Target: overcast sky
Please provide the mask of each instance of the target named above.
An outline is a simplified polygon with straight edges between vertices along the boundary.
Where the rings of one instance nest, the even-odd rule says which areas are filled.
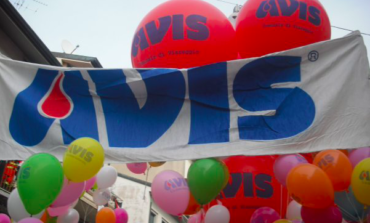
[[[22,6],[17,9],[51,51],[62,52],[61,44],[62,40],[66,39],[76,45],[79,44],[80,48],[76,50],[75,54],[96,57],[105,68],[127,68],[131,67],[131,42],[135,31],[140,22],[146,14],[158,5],[166,1],[164,0],[50,0],[9,0],[14,4],[18,2],[24,2]],[[370,34],[370,0],[321,0],[328,14],[333,26],[337,26]],[[235,5],[215,0],[205,0],[219,9],[227,16],[231,14]],[[332,38],[342,37],[350,32],[332,28]],[[225,1],[242,5],[246,1],[240,0],[225,0]],[[370,49],[370,36],[363,36],[366,45]],[[370,57],[369,50],[367,55]]]

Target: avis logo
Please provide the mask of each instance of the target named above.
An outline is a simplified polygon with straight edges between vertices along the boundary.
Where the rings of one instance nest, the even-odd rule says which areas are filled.
[[[318,27],[321,23],[320,13],[321,11],[317,8],[313,6],[308,7],[307,3],[295,0],[290,0],[290,4],[288,4],[287,0],[268,0],[266,1],[262,1],[256,13],[257,18],[265,18],[268,14],[273,17],[282,16],[288,16],[286,17],[292,16],[298,9],[299,13],[299,19],[306,21],[307,19],[312,24]],[[279,13],[278,5],[280,9]]]
[[[297,153],[295,156],[297,160],[301,163],[305,163],[308,161],[304,160],[306,159],[301,156],[302,155],[297,155]]]
[[[94,156],[95,155],[91,152],[87,152],[87,150],[82,147],[75,145],[70,145],[72,146],[68,147],[68,154],[73,155],[76,157],[78,156],[78,158],[85,161],[86,162],[91,162],[91,161]]]
[[[255,177],[253,173],[232,173],[231,176],[232,179],[220,195],[219,199],[228,198],[234,198],[237,194],[240,189],[243,189],[243,193],[245,198],[251,198],[255,197],[268,199],[274,195],[274,189],[272,185],[272,176],[265,174],[259,174],[255,175]]]
[[[14,102],[12,114],[10,118],[9,130],[14,140],[22,145],[29,146],[33,146],[39,144],[44,139],[52,125],[58,121],[60,125],[64,143],[69,144],[77,138],[84,137],[90,137],[98,140],[97,123],[93,100],[90,93],[87,81],[83,79],[82,74],[78,71],[66,71],[62,73],[56,70],[39,69],[36,74],[34,79],[30,86],[19,93]]]
[[[31,172],[30,174],[31,168],[32,167],[28,167],[24,168],[22,172],[21,171],[20,176],[21,180],[25,180],[29,179]]]
[[[362,171],[360,174],[359,179],[362,180],[362,181],[367,183],[370,184],[370,171]]]
[[[31,174],[31,167],[23,167],[22,169],[21,167],[21,172],[19,172],[18,177],[19,177],[18,182],[18,184],[22,184],[28,182],[26,181],[30,178]]]
[[[149,42],[153,45],[162,42],[165,35],[166,35],[172,24],[172,40],[181,40],[187,38],[193,40],[201,41],[206,40],[209,36],[209,30],[207,26],[207,18],[203,16],[199,15],[190,15],[184,18],[184,15],[178,14],[177,15],[167,16],[162,17],[158,19],[159,23],[159,26],[156,25],[156,21],[152,21],[146,24],[145,27],[141,27],[134,37],[132,45],[132,56],[136,58],[139,48],[142,51],[146,49],[150,46]],[[184,27],[184,20],[186,25]]]
[[[73,105],[72,101],[67,94],[63,91],[63,81],[65,76],[62,72],[54,80],[49,90],[39,102],[37,106],[39,113],[45,117],[52,118],[64,119],[64,118],[68,117],[73,109]]]
[[[172,192],[185,189],[189,187],[188,186],[186,180],[182,178],[175,178],[164,182],[164,187],[166,191]]]
[[[331,165],[332,165],[333,161],[334,161],[334,157],[329,154],[325,155],[318,163],[318,165],[321,169],[325,169]]]

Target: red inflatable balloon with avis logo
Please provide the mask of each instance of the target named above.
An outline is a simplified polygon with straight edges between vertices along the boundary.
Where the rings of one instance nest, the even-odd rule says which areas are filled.
[[[257,57],[271,53],[283,51],[330,39],[331,35],[331,30],[329,18],[324,8],[318,0],[248,0],[244,5],[238,16],[236,23],[236,27],[237,43],[240,55],[243,58]]]
[[[228,184],[223,190],[217,199],[222,202],[223,205],[228,208],[231,216],[230,223],[249,223],[251,217],[255,210],[261,207],[268,207],[272,208],[282,216],[285,216],[288,200],[288,194],[286,189],[282,186],[280,184],[274,176],[273,169],[273,165],[278,156],[260,156],[254,157],[238,156],[228,158],[224,161],[230,173],[230,176]],[[212,205],[217,204],[214,201]]]
[[[215,7],[208,3],[200,0],[170,0],[160,5],[154,9],[142,20],[135,33],[132,44],[131,57],[133,67],[138,68],[187,68],[225,61],[237,59],[237,51],[235,37],[235,30],[225,15]]]

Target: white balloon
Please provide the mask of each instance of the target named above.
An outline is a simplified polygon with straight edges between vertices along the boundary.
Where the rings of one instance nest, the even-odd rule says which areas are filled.
[[[69,209],[67,213],[58,217],[57,219],[57,223],[78,223],[79,219],[79,213],[74,209]]]
[[[96,190],[93,194],[93,200],[95,204],[99,205],[103,205],[107,204],[111,197],[111,194],[109,190],[107,189],[98,189],[100,190]]]
[[[110,187],[116,182],[117,176],[117,171],[114,167],[110,166],[106,166],[102,168],[101,168],[97,175],[97,185],[99,189],[104,189]]]
[[[302,220],[301,213],[301,211],[302,205],[293,200],[293,201],[290,202],[287,208],[286,219],[291,220]]]
[[[20,197],[17,189],[14,189],[11,193],[9,197],[7,202],[7,206],[8,212],[10,216],[13,220],[17,222],[23,219],[32,216],[26,210]],[[36,215],[34,215],[31,217],[37,218],[41,218],[44,212],[44,209],[42,212]]]
[[[205,217],[205,223],[229,223],[230,219],[230,214],[227,208],[221,205],[215,205],[208,210]]]

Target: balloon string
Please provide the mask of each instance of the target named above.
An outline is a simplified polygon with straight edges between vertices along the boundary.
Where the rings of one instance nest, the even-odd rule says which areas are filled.
[[[47,152],[51,152],[59,148],[69,149],[68,148],[68,147],[60,145],[55,147],[54,147],[47,151]]]
[[[363,220],[365,216],[363,215],[369,211],[367,211],[367,207],[365,204],[364,206],[364,210],[362,214],[362,221],[363,221]],[[360,222],[362,223],[363,223],[363,222]]]
[[[343,208],[338,205],[337,205],[341,211],[348,215],[354,219],[356,219],[356,217],[352,215],[352,214],[348,212]]]
[[[201,214],[200,223],[204,223],[205,219],[205,214],[206,214],[204,209],[202,205],[201,212]]]
[[[86,213],[85,208],[83,204],[81,204],[83,212],[84,212],[84,223],[86,222]]]
[[[363,223],[364,215],[365,211],[363,211],[361,218],[363,219],[359,222],[362,223]]]
[[[143,200],[145,200],[146,195],[146,191],[148,182],[148,178],[151,167],[150,165],[149,168],[148,167],[146,178],[144,191]]]
[[[352,203],[350,198],[349,197],[348,193],[345,193],[348,201],[355,211],[357,216],[358,216],[359,221],[362,223],[362,219],[360,219],[360,216],[356,209],[355,205],[353,204],[355,203]],[[356,219],[356,218],[357,217],[353,218]]]
[[[280,194],[280,217],[283,218],[285,217],[283,215],[282,217],[282,213],[283,199],[283,187],[280,183],[280,189],[281,187]]]
[[[85,215],[84,222],[86,221],[86,217],[90,214],[89,209],[89,205],[86,203],[87,204],[86,209]]]

